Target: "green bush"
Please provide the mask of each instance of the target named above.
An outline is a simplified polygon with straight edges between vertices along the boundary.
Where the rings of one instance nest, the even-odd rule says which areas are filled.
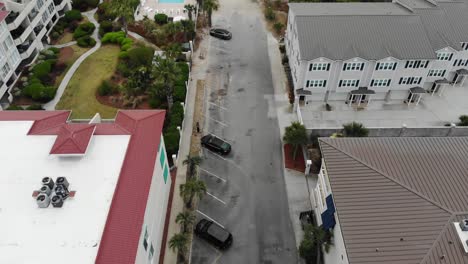
[[[167,109],[167,103],[162,99],[158,97],[154,97],[150,99],[149,102],[150,107],[154,109]]]
[[[78,10],[72,9],[72,10],[65,12],[65,13],[64,17],[65,21],[69,22],[76,21],[80,21],[82,19],[82,15],[80,11]]]
[[[17,105],[12,104],[7,108],[5,109],[7,110],[24,110],[22,107]]]
[[[74,39],[78,39],[85,36],[89,36],[93,33],[95,29],[95,25],[92,23],[90,22],[86,22],[88,23],[83,23],[79,25],[76,29],[73,34]]]
[[[73,0],[73,1],[72,5],[74,9],[78,9],[84,11],[90,9],[96,8],[98,6],[99,2],[99,0]]]
[[[271,21],[275,20],[276,16],[276,15],[272,8],[271,7],[267,7],[265,11],[265,17],[266,19]]]
[[[282,30],[284,26],[285,25],[280,22],[276,22],[273,26],[275,30],[278,34],[281,33],[281,29]]]
[[[43,84],[39,83],[33,83],[29,85],[24,89],[23,88],[23,93],[24,95],[32,98],[33,100],[40,101],[44,102],[49,101],[54,98],[56,91],[57,90],[53,87],[45,86]]]
[[[123,38],[125,38],[125,32],[121,31],[117,31],[119,32],[111,32],[104,34],[103,38],[101,40],[103,44],[112,43],[116,44],[120,44],[120,42],[118,42],[118,39]]]
[[[121,59],[127,59],[128,57],[128,52],[126,51],[120,51],[118,57]]]
[[[170,158],[173,154],[177,154],[179,147],[180,135],[179,131],[175,128],[170,128],[165,132],[163,133],[166,150],[167,154]]]
[[[154,16],[154,19],[157,24],[162,25],[166,24],[168,21],[168,16],[165,14],[159,13]]]
[[[105,96],[113,94],[117,91],[117,87],[110,82],[111,81],[105,80],[104,80],[98,88],[98,94],[101,96]]]
[[[136,68],[140,66],[151,66],[153,59],[154,54],[154,50],[150,48],[146,47],[136,47],[134,48],[129,50],[128,53],[128,62],[131,67],[135,67]]]
[[[170,127],[174,127],[181,126],[184,118],[184,110],[182,104],[179,102],[175,102],[172,107],[170,115]]]
[[[92,38],[89,36],[85,36],[77,39],[77,45],[81,47],[94,47],[96,43],[96,41]]]
[[[62,34],[58,33],[60,32],[54,31],[51,33],[51,37],[53,40],[57,40],[60,36]]]
[[[129,77],[131,75],[132,71],[128,66],[126,63],[121,63],[117,64],[117,72],[124,76],[125,77]]]
[[[173,96],[175,101],[179,101],[183,102],[185,101],[186,93],[186,87],[184,86],[175,86]]]
[[[460,122],[456,125],[461,126],[468,126],[468,115],[463,115],[459,116],[459,118]]]
[[[100,23],[99,32],[99,34],[101,37],[105,35],[106,33],[114,31],[113,30],[113,25],[111,21],[105,20]]]
[[[52,51],[54,54],[59,54],[60,53],[60,49],[55,47],[50,47],[48,50]]]
[[[48,77],[48,74],[51,72],[52,68],[52,60],[46,60],[48,61],[44,61],[36,65],[32,68],[33,77],[43,81],[47,81]]]
[[[39,104],[33,104],[29,106],[25,109],[28,110],[45,110],[41,107],[43,106]]]

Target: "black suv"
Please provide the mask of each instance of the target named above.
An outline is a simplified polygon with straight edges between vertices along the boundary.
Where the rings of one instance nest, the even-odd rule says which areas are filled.
[[[202,146],[211,150],[219,153],[225,155],[229,154],[231,150],[231,145],[219,138],[213,135],[209,134],[210,135],[206,135],[201,138],[201,144]]]
[[[214,28],[210,29],[210,35],[217,38],[226,40],[230,40],[232,37],[232,33],[227,30],[219,28]]]
[[[212,221],[207,220],[203,219],[197,223],[195,230],[196,235],[212,244],[216,247],[222,250],[226,249],[232,244],[233,240],[232,234],[223,228]]]

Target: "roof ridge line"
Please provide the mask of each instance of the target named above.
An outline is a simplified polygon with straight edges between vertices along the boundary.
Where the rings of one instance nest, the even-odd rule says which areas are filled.
[[[453,222],[451,222],[455,217],[457,215],[456,213],[452,213],[450,217],[448,219],[446,223],[441,230],[437,237],[434,241],[432,245],[428,250],[426,254],[425,254],[423,258],[419,263],[421,264],[425,262],[429,255],[432,251],[436,244],[441,238],[441,237],[450,225]]]
[[[349,157],[357,161],[366,167],[380,174],[386,178],[413,193],[432,204],[447,212],[451,214],[454,214],[454,212],[448,208],[447,208],[440,204],[427,197],[421,193],[402,183],[391,177],[370,165],[364,162],[353,155],[335,146],[328,142],[322,141],[323,140],[320,141],[339,151]]]

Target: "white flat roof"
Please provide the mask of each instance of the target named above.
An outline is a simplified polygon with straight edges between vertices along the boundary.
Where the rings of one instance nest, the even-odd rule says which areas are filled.
[[[115,135],[109,136],[93,135],[85,157],[61,157],[49,154],[57,136],[26,135],[34,121],[0,121],[0,136],[2,140],[0,156],[1,171],[0,182],[1,189],[0,196],[0,263],[17,264],[37,264],[59,262],[82,264],[94,263],[109,209],[130,138],[130,135]],[[44,209],[38,208],[36,201],[32,196],[33,191],[40,189],[42,177],[51,177],[55,180],[59,176],[65,176],[70,183],[69,190],[76,191],[75,197],[66,199],[62,208],[49,207]]]

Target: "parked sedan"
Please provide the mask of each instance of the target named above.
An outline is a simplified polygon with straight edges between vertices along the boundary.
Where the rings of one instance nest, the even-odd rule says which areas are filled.
[[[202,147],[204,147],[218,153],[225,155],[229,154],[231,150],[231,145],[223,140],[211,134],[210,134],[203,136],[201,139],[201,143]]]
[[[197,223],[195,230],[195,234],[201,238],[205,240],[221,250],[225,250],[231,245],[233,241],[233,235],[226,230],[212,221],[207,220],[203,219]]]
[[[230,40],[232,38],[232,34],[228,30],[219,28],[214,28],[210,29],[210,35],[217,38],[226,40]]]

